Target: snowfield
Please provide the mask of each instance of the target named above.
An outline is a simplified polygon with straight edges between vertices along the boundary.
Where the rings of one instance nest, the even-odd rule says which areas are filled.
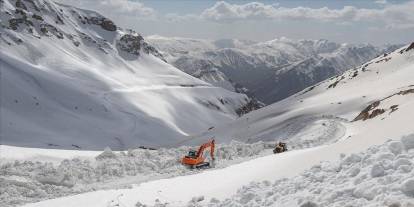
[[[385,53],[360,66],[348,70],[342,74],[323,81],[276,103],[251,112],[252,102],[247,96],[214,86],[188,75],[165,62],[163,56],[137,33],[119,28],[110,20],[94,12],[63,5],[47,0],[3,0],[0,15],[2,27],[0,27],[1,100],[0,105],[0,206],[119,207],[168,206],[289,206],[311,207],[328,206],[369,206],[410,207],[414,205],[414,42],[391,53]],[[214,168],[203,170],[191,170],[180,164],[179,160],[190,148],[212,138],[216,139],[217,144]],[[287,142],[288,152],[273,154],[271,150],[278,141]],[[197,44],[189,46],[200,50]]]

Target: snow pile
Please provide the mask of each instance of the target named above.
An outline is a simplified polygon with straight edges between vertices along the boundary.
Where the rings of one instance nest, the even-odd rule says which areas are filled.
[[[414,205],[414,134],[402,138],[402,141],[391,141],[379,146],[374,146],[362,153],[357,154],[343,155],[338,163],[324,162],[311,168],[300,175],[291,179],[284,179],[278,180],[273,183],[268,181],[252,183],[242,188],[233,196],[223,201],[217,201],[217,199],[212,199],[206,206],[302,206],[300,207],[310,206],[314,207],[321,206],[404,206],[406,207]],[[194,206],[194,202],[190,202],[189,206]]]
[[[188,147],[181,147],[176,149],[167,149],[163,148],[158,150],[140,149],[129,150],[126,152],[114,152],[107,148],[93,160],[76,158],[63,160],[60,164],[55,164],[44,162],[20,161],[5,163],[0,166],[0,184],[2,187],[0,190],[0,202],[9,205],[15,205],[48,199],[100,189],[117,188],[129,187],[130,184],[156,179],[196,173],[200,170],[190,170],[185,167],[179,162],[180,158],[188,152]],[[240,162],[253,157],[270,153],[269,149],[273,147],[274,143],[259,142],[254,144],[246,144],[238,142],[232,142],[227,145],[217,145],[216,150],[216,157],[215,168],[222,168],[234,163]]]

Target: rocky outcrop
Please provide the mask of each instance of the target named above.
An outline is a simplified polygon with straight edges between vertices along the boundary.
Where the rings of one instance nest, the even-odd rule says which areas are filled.
[[[101,24],[101,27],[106,30],[111,31],[115,31],[117,28],[115,24],[110,20],[108,19],[104,19]]]
[[[407,49],[404,51],[409,51],[413,49],[414,49],[414,42],[412,43],[411,43]]]
[[[20,33],[25,33],[39,39],[56,37],[58,39],[63,39],[68,38],[77,48],[82,44],[90,46],[94,45],[99,50],[105,54],[107,54],[118,49],[132,55],[138,56],[142,54],[151,54],[166,62],[163,56],[153,47],[146,42],[141,35],[131,30],[126,29],[118,28],[113,21],[95,12],[76,8],[57,3],[52,3],[48,1],[32,0],[8,0],[13,7],[8,8],[1,11],[0,22],[3,22],[2,27],[5,31],[0,33],[8,38],[0,40],[4,41],[8,46],[14,43],[19,44],[23,41],[16,33],[10,33],[10,29]],[[114,32],[113,35],[108,35],[112,39],[107,39],[101,35],[86,34],[83,30],[85,26],[91,30],[95,30],[99,34],[103,31]],[[68,30],[68,26],[62,27],[67,22],[71,22],[72,29]],[[118,39],[115,32],[119,29],[122,36]],[[115,39],[116,44],[112,45]],[[4,0],[0,0],[3,4]]]
[[[398,111],[398,105],[393,105],[390,107],[391,111],[389,112],[390,114],[396,111],[397,109]]]
[[[407,52],[413,49],[414,49],[414,42],[412,43],[406,48],[399,51],[400,54],[404,54],[402,53]]]
[[[248,103],[236,110],[236,113],[240,116],[241,116],[250,112],[254,110],[256,110],[261,108],[265,105],[264,104],[260,102],[255,99],[251,99]]]
[[[376,101],[368,105],[365,109],[361,111],[359,115],[352,120],[354,121],[358,121],[360,120],[365,121],[365,120],[374,118],[384,113],[388,110],[390,111],[389,114],[390,114],[398,110],[398,105],[396,104],[392,105],[388,108],[389,107],[385,107],[388,109],[378,108],[383,101],[391,98],[397,95],[405,95],[409,94],[414,93],[414,88],[410,88],[412,89],[403,90],[386,97],[378,101]]]
[[[328,86],[328,90],[330,88],[335,88],[340,81],[344,79],[344,76],[342,76],[333,83]]]
[[[144,40],[142,36],[140,35],[136,35],[126,34],[122,36],[118,42],[117,45],[121,50],[126,52],[130,54],[133,54],[138,56],[140,55],[141,47],[143,40]]]
[[[24,3],[20,0],[17,0],[15,4],[16,6],[16,8],[20,8],[24,10],[27,10],[27,8]]]
[[[157,57],[166,62],[162,55],[153,47],[144,41],[144,38],[139,34],[132,32],[130,34],[126,34],[121,37],[117,43],[117,47],[121,50],[130,54],[138,56],[143,52],[147,54],[151,54]]]
[[[99,25],[103,28],[102,29],[109,31],[116,31],[117,27],[111,20],[104,17],[94,17],[90,18],[87,18],[87,22],[91,24]]]
[[[363,110],[361,112],[353,121],[363,120],[363,121],[374,117],[380,114],[381,114],[380,111],[375,112],[374,116],[372,113],[369,112],[379,106],[380,102],[381,101],[376,101],[369,105]]]
[[[52,25],[45,23],[41,24],[40,25],[40,29],[41,31],[44,35],[51,34],[55,36],[60,39],[64,39],[64,35],[63,35],[62,31],[59,30],[59,29]]]
[[[34,25],[32,21],[28,19],[28,17],[25,10],[17,9],[16,8],[14,18],[11,18],[8,20],[9,24],[9,28],[11,28],[13,30],[17,30],[22,24],[28,27],[30,27]]]
[[[407,89],[409,90],[404,90],[397,93],[397,95],[406,95],[412,93],[414,93],[414,89]]]

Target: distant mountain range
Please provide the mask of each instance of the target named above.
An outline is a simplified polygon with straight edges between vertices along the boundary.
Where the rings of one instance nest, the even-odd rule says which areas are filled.
[[[233,39],[210,40],[181,38],[171,38],[156,35],[145,38],[160,51],[167,61],[188,74],[210,83],[230,90],[244,93],[266,104],[271,104],[287,97],[313,84],[342,73],[346,70],[357,66],[379,55],[393,51],[403,45],[387,45],[379,47],[368,44],[341,44],[325,40],[294,40],[282,38],[264,42],[257,42]]]

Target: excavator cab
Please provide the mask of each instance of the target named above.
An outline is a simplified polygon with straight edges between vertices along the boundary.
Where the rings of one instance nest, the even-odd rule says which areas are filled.
[[[197,153],[196,155],[197,152],[195,150],[191,150],[187,153],[189,154],[185,157],[190,158],[196,158],[197,156],[196,157]]]
[[[214,159],[214,153],[215,143],[214,139],[213,139],[208,142],[201,145],[197,151],[193,150],[188,151],[188,155],[184,156],[181,161],[182,164],[190,167],[191,168],[198,168],[209,167],[210,165],[210,163],[205,161],[204,152],[207,148],[210,148],[210,155],[213,161]]]

